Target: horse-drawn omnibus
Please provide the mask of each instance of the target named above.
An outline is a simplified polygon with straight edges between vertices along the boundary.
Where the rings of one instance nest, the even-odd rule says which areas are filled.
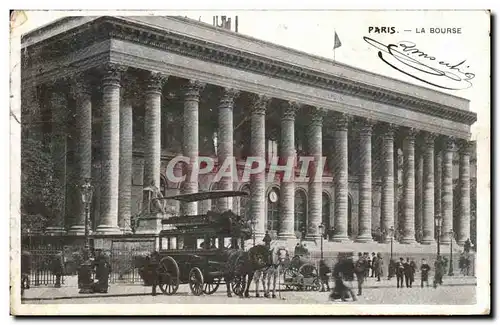
[[[263,268],[269,261],[269,252],[265,247],[260,245],[253,247],[246,253],[243,249],[243,242],[251,238],[252,232],[249,222],[230,210],[225,211],[209,211],[205,214],[176,216],[161,220],[164,227],[159,236],[158,264],[149,264],[145,265],[150,276],[156,276],[156,282],[164,294],[169,295],[175,294],[181,284],[188,284],[192,295],[211,294],[216,292],[220,284],[225,283],[227,288],[227,295],[231,296],[230,285],[233,292],[238,295],[248,295],[248,288],[251,277],[256,269]],[[210,191],[179,195],[161,198],[165,200],[176,200],[187,203],[205,200],[214,200],[249,195],[245,192],[235,191]]]

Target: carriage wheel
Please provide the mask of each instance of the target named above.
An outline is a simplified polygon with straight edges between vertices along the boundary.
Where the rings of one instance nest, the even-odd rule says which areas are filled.
[[[203,275],[201,271],[198,267],[195,267],[190,270],[189,275],[189,286],[191,291],[193,295],[198,296],[202,294],[203,292],[204,282]]]
[[[158,281],[160,289],[164,294],[168,295],[172,295],[176,293],[179,287],[179,268],[176,261],[172,257],[168,256],[163,258],[160,262],[158,273],[158,277],[159,277]]]
[[[208,283],[204,283],[203,290],[204,293],[210,295],[216,292],[220,284],[221,280],[220,278],[216,278],[218,279],[214,279],[212,282]]]
[[[320,291],[322,286],[321,285],[319,278],[316,277],[313,281],[313,285],[312,289],[315,291]]]
[[[236,276],[231,283],[232,290],[234,294],[238,295],[242,295],[246,287],[246,279],[242,276]]]

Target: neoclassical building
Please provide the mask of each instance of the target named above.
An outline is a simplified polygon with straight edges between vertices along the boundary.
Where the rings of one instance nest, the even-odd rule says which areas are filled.
[[[84,209],[80,201],[79,187],[90,176],[95,189],[91,214],[95,234],[111,237],[130,233],[131,219],[143,209],[143,188],[154,184],[166,195],[221,189],[249,191],[247,198],[184,204],[173,203],[176,210],[186,214],[204,213],[211,208],[233,209],[255,220],[255,233],[259,239],[268,231],[279,239],[292,239],[302,235],[307,239],[318,239],[322,223],[330,240],[336,242],[355,241],[359,242],[384,241],[389,228],[394,227],[398,242],[429,244],[435,243],[435,216],[442,216],[442,243],[449,243],[448,229],[454,229],[457,243],[462,244],[471,236],[471,177],[475,178],[475,167],[470,158],[475,156],[475,144],[470,142],[470,127],[476,120],[476,114],[470,111],[468,100],[393,79],[182,17],[67,17],[35,30],[22,37],[22,111],[36,115],[44,123],[23,133],[26,137],[36,133],[48,134],[54,156],[58,156],[54,177],[61,183],[66,198],[64,208],[52,216],[48,232],[78,236],[84,233]],[[195,161],[199,157],[213,157],[216,163],[234,155],[241,175],[246,157],[265,157],[266,162],[294,157],[296,174],[288,181],[277,176],[269,181],[265,172],[252,176],[249,182],[237,182],[225,177],[214,183],[215,172],[200,176],[198,180],[175,183],[168,179],[165,172],[169,161],[180,154]],[[324,182],[295,180],[301,168],[300,156],[311,157],[315,165],[325,156]],[[138,233],[158,234],[160,227],[158,223],[144,222]],[[176,164],[177,172],[191,175],[193,164]]]

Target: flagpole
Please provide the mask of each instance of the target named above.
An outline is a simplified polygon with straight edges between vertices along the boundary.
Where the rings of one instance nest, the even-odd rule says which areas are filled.
[[[333,59],[335,62],[335,53],[336,49],[335,45],[336,39],[335,40],[336,31],[334,27],[334,50],[333,48],[334,59]]]

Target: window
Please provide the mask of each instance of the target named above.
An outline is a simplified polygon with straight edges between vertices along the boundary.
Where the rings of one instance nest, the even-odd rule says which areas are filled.
[[[303,190],[298,190],[295,194],[295,217],[294,219],[295,231],[299,231],[305,233],[306,233],[307,229],[307,206],[306,195]]]
[[[268,161],[272,161],[273,159],[278,157],[278,144],[276,140],[268,140],[267,151],[267,159]]]
[[[267,209],[267,226],[266,230],[271,231],[278,231],[278,226],[279,218],[278,220],[279,206],[279,192],[275,187],[271,190],[274,191],[277,195],[278,199],[273,202],[269,199],[269,195],[268,194]]]
[[[322,197],[322,222],[324,226],[324,230],[325,234],[329,233],[331,229],[330,220],[330,199],[327,193],[323,192]]]

